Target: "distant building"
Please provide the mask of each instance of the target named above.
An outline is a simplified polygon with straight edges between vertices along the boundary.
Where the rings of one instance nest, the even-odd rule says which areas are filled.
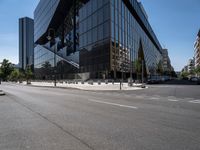
[[[191,73],[195,68],[195,59],[193,58],[191,59],[189,59],[188,63],[187,67],[188,65],[188,72]]]
[[[189,59],[187,65],[183,67],[185,68],[182,69],[182,72],[192,73],[192,72],[195,68],[195,58],[191,58],[193,59]]]
[[[174,71],[173,67],[172,67],[170,59],[168,54],[168,50],[166,49],[162,49],[163,64],[163,68],[164,72],[169,72]]]
[[[200,66],[200,30],[199,30],[196,40],[194,47],[195,49],[195,67]]]
[[[185,68],[182,69],[182,72],[188,72],[188,66],[187,65],[183,67]]]
[[[34,61],[34,43],[34,20],[30,18],[26,17],[24,18],[20,18],[19,21],[19,68],[25,70],[27,66],[28,65],[33,67]]]

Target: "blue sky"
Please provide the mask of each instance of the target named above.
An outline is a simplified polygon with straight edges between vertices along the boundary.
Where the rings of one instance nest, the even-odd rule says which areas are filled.
[[[146,11],[149,17],[150,23],[162,46],[168,48],[170,57],[175,70],[182,70],[183,66],[187,64],[189,58],[192,58],[194,55],[194,44],[198,30],[200,29],[200,0],[141,0]]]
[[[19,18],[27,16],[33,18],[33,12],[35,8],[39,1],[40,0],[0,0],[0,62],[5,58],[10,60],[10,61],[14,63],[18,63],[18,20]]]
[[[193,45],[196,38],[196,35],[200,27],[200,10],[199,8],[200,4],[200,0],[141,0],[146,11],[149,17],[150,23],[162,46],[169,49],[169,53],[172,63],[176,70],[181,70],[182,68],[187,62],[189,58],[193,57],[194,51]],[[4,58],[8,59],[14,63],[18,63],[18,18],[26,16],[33,18],[33,11],[40,0],[0,0],[0,62]]]

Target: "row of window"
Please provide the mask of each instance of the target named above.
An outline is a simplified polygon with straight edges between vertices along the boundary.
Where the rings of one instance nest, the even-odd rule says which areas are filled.
[[[92,15],[88,17],[84,20],[80,21],[80,34],[84,33],[100,24],[101,24],[106,21],[110,18],[109,7],[109,5],[106,5],[97,11]]]
[[[138,51],[140,47],[141,43],[142,44],[142,48],[144,52],[145,61],[147,65],[148,66],[152,66],[152,64],[157,64],[161,58],[161,54],[149,38],[135,19],[129,11],[127,7],[124,7],[124,3],[120,0],[116,1],[121,1],[122,11],[121,11],[112,5],[111,8],[111,35],[112,39],[116,42],[116,45],[121,45],[122,49],[126,49],[129,51],[129,55],[130,55],[129,59],[134,60],[138,58]]]
[[[85,33],[80,35],[80,48],[85,46],[89,45],[98,41],[100,41],[109,37],[110,37],[110,22],[109,21],[105,22],[105,23],[98,26],[90,30]]]
[[[84,20],[86,18],[91,15],[99,9],[103,7],[105,5],[109,3],[109,0],[91,0],[79,10],[80,17],[80,21]]]

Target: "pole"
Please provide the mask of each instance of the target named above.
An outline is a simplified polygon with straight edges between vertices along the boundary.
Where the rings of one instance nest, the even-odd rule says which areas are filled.
[[[74,14],[73,19],[73,23],[74,27],[73,30],[74,38],[73,36],[74,40],[73,38],[74,46],[73,44],[74,48],[74,52],[76,52],[76,37],[77,39],[76,34],[76,11],[77,13],[76,6],[76,0],[73,0]]]
[[[144,60],[142,60],[142,85],[144,82]]]
[[[56,48],[54,44],[54,85],[56,88]]]
[[[122,90],[123,80],[123,61],[122,59],[121,66],[121,72],[122,70],[121,75],[122,76],[120,82],[120,90]]]

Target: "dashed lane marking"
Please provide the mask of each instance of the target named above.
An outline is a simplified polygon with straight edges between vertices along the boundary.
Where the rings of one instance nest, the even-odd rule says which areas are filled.
[[[168,101],[174,102],[178,102],[180,100],[172,99],[168,99]]]
[[[132,109],[138,109],[138,107],[126,105],[118,104],[119,103],[114,103],[103,101],[92,99],[88,99],[88,101],[98,103],[110,105],[115,106],[127,108]]]
[[[193,100],[188,102],[192,103],[196,103],[200,104],[200,100]]]
[[[159,100],[161,98],[155,97],[151,97],[150,100]]]
[[[186,100],[194,100],[194,98],[183,98]]]
[[[143,99],[145,97],[141,96],[135,96],[135,98]]]

